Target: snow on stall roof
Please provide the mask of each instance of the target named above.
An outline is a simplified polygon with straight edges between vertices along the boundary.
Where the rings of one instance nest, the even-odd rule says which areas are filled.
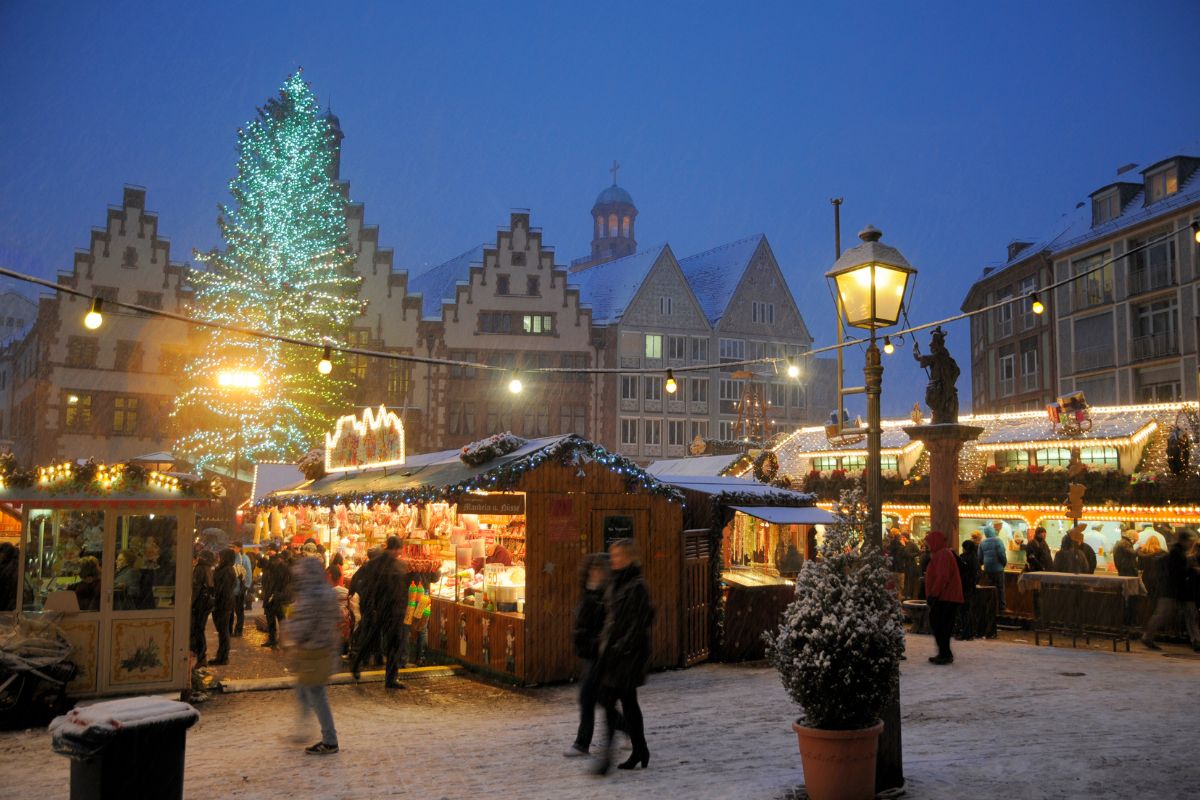
[[[741,506],[730,506],[735,510],[773,524],[832,524],[837,518],[830,512],[814,506],[799,507],[773,506]]]
[[[744,495],[752,495],[764,497],[788,497],[796,501],[798,505],[812,504],[815,500],[815,496],[811,494],[783,489],[754,481],[724,476],[674,476],[668,475],[660,478],[662,483],[687,491],[694,491],[713,495],[725,492],[734,492]]]
[[[454,302],[457,284],[468,281],[472,264],[482,264],[484,245],[480,244],[457,256],[416,276],[410,276],[408,284],[408,295],[420,296],[422,300],[422,318],[432,320],[440,320],[442,315],[442,305],[444,301]]]
[[[707,251],[679,260],[679,264],[710,323],[715,325],[722,317],[754,254],[764,238],[764,234],[756,234],[749,237],[721,245]]]
[[[1154,413],[1142,410],[1132,411],[1116,409],[1093,408],[1092,413],[1092,427],[1089,432],[1076,436],[1067,436],[1053,426],[1045,412],[1035,412],[1035,416],[1011,419],[988,419],[984,422],[985,432],[978,440],[978,448],[986,450],[988,445],[1020,442],[1059,441],[1068,442],[1073,439],[1121,439],[1132,436],[1154,421]]]
[[[730,455],[726,454],[658,460],[650,464],[645,470],[651,474],[664,479],[674,476],[703,476],[716,477],[721,475],[722,471],[741,458],[741,455]]]
[[[304,475],[295,464],[266,462],[256,464],[254,470],[252,503],[278,490],[293,487],[305,480]]]
[[[608,324],[618,321],[623,315],[667,245],[658,244],[628,256],[599,264],[568,275],[568,285],[578,286],[581,302],[592,308],[592,320],[594,324]]]
[[[104,732],[111,733],[118,730],[165,723],[173,721],[186,722],[189,726],[199,719],[199,712],[187,703],[156,697],[145,696],[118,699],[72,709],[65,715],[57,717],[50,723],[49,732],[55,736],[79,736]]]

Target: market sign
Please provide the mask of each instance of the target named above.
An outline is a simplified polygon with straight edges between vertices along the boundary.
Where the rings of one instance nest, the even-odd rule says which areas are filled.
[[[328,473],[344,472],[376,467],[399,465],[405,463],[405,436],[402,422],[398,416],[381,405],[376,413],[370,408],[364,409],[361,419],[354,415],[343,416],[338,421],[332,434],[327,433],[325,439],[325,468]]]
[[[489,494],[467,494],[460,497],[457,504],[457,513],[498,516],[517,516],[524,515],[526,510],[525,494],[501,493],[491,493]]]

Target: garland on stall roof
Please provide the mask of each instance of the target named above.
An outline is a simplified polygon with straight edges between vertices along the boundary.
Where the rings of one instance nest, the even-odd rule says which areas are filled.
[[[517,436],[510,431],[506,431],[468,444],[461,448],[459,456],[461,461],[468,466],[479,466],[489,462],[501,456],[515,451],[527,444],[527,440]]]
[[[90,459],[84,462],[66,462],[34,469],[20,467],[11,453],[0,454],[0,488],[28,489],[36,488],[50,495],[71,494],[83,494],[102,496],[117,493],[133,493],[150,489],[177,491],[183,496],[208,499],[214,495],[214,482],[150,471],[137,464],[123,464],[105,465]]]
[[[599,445],[576,436],[567,436],[528,455],[456,483],[439,486],[428,485],[395,490],[355,491],[328,493],[291,494],[265,497],[254,505],[259,508],[303,505],[332,508],[338,505],[365,504],[369,506],[382,503],[394,506],[420,504],[443,500],[453,500],[464,494],[477,491],[507,491],[518,487],[525,475],[551,459],[564,466],[577,468],[579,477],[584,477],[583,466],[589,462],[595,462],[625,477],[626,491],[648,493],[682,504],[684,497],[680,491],[660,481],[625,457],[608,451]]]

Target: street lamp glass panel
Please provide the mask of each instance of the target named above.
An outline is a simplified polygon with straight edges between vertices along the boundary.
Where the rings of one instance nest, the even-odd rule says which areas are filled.
[[[877,263],[868,263],[844,271],[834,276],[848,326],[862,328],[877,328],[895,325],[899,319],[911,271]],[[874,312],[872,315],[872,296],[874,292]]]

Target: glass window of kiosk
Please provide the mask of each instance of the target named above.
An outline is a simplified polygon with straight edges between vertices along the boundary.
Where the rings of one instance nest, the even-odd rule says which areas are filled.
[[[76,603],[80,612],[99,611],[102,587],[104,528],[104,511],[32,509],[27,518],[22,609],[26,611],[40,611],[48,607],[58,610],[73,610]]]
[[[117,522],[116,555],[113,566],[113,610],[120,612],[174,607],[175,603],[175,587],[177,548],[177,517],[150,514],[119,516]]]

